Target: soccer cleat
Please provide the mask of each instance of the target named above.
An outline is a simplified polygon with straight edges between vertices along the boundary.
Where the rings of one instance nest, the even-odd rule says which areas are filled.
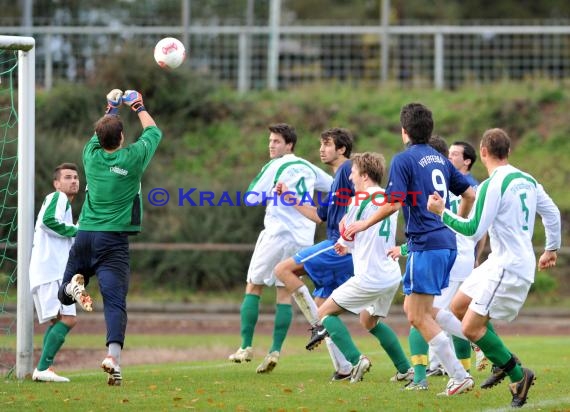
[[[306,346],[306,349],[310,351],[317,347],[329,334],[323,325],[316,324],[310,328],[311,336],[309,341]]]
[[[53,369],[50,367],[43,371],[39,371],[37,368],[33,370],[32,379],[33,381],[50,382],[71,382],[68,378],[61,376],[57,375]]]
[[[449,380],[445,390],[437,395],[441,396],[451,396],[458,395],[462,393],[466,393],[472,389],[474,385],[474,381],[472,377],[468,374],[465,378],[461,380],[457,380],[453,378]]]
[[[427,377],[438,376],[445,376],[447,375],[447,371],[441,366],[439,366],[433,369],[427,369],[426,371],[426,375]]]
[[[82,308],[84,310],[89,312],[93,310],[92,307],[92,300],[86,291],[84,285],[84,278],[82,274],[77,274],[72,277],[71,281],[68,285],[68,293]]]
[[[477,371],[482,371],[486,369],[489,363],[488,359],[487,358],[483,352],[477,345],[473,344],[472,343],[472,348],[475,353],[475,366]]]
[[[419,382],[414,382],[413,380],[407,383],[403,388],[403,390],[410,391],[419,391],[428,390],[428,384],[426,379],[424,379]]]
[[[414,375],[415,375],[414,370],[411,366],[405,373],[403,373],[397,372],[394,376],[390,378],[390,382],[394,382],[413,381]]]
[[[370,370],[371,366],[370,360],[364,355],[360,355],[358,363],[354,366],[352,370],[350,382],[355,383],[363,380],[363,375]]]
[[[511,407],[522,407],[526,403],[529,390],[532,385],[534,385],[535,376],[533,371],[526,368],[522,368],[523,372],[523,377],[520,381],[509,384],[509,388],[511,392],[512,397]]]
[[[332,382],[339,381],[345,381],[350,379],[352,374],[350,372],[346,374],[340,373],[339,371],[335,371],[331,377],[330,381]]]
[[[488,389],[493,387],[502,382],[506,378],[507,374],[503,369],[495,365],[493,365],[491,369],[491,375],[479,386],[483,389]],[[513,356],[517,364],[521,364],[520,360],[514,354]]]
[[[273,351],[266,355],[262,363],[257,367],[256,372],[259,373],[269,373],[274,369],[278,362],[280,354],[278,351]]]
[[[236,352],[230,355],[229,355],[228,359],[233,362],[238,363],[245,362],[249,362],[252,360],[253,356],[253,348],[251,347],[242,348],[240,347]]]
[[[120,386],[122,382],[121,368],[112,356],[107,356],[102,362],[101,367],[108,375],[107,383],[111,386]]]

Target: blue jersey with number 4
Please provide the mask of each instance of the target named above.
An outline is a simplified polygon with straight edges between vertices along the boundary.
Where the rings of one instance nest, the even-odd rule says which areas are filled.
[[[459,195],[469,188],[470,184],[448,159],[427,144],[416,144],[411,146],[405,151],[395,156],[392,161],[389,174],[389,181],[386,191],[388,201],[395,202],[400,200],[404,201],[403,210],[405,222],[405,232],[408,239],[408,245],[409,251],[415,251],[441,249],[456,249],[455,234],[442,223],[441,217],[427,210],[427,198],[436,190],[445,201],[446,208],[449,207],[448,191]]]

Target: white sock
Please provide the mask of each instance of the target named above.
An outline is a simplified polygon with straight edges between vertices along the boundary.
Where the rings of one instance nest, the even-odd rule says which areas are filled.
[[[318,313],[318,309],[315,302],[312,297],[306,285],[303,285],[296,290],[292,295],[295,301],[303,314],[310,324],[313,326],[319,323]]]
[[[112,356],[118,364],[120,364],[121,350],[121,346],[119,343],[113,342],[108,345],[108,356]]]
[[[467,373],[462,365],[455,355],[449,339],[445,332],[441,331],[427,343],[439,359],[441,363],[451,377],[457,380],[464,380],[468,374]]]
[[[465,340],[468,340],[462,332],[461,321],[456,317],[449,311],[445,309],[440,309],[436,316],[435,320],[439,324],[442,329],[450,334]]]
[[[325,340],[335,371],[341,374],[345,375],[351,373],[352,369],[352,365],[345,357],[330,337],[326,336]]]
[[[430,345],[428,352],[429,365],[428,369],[433,370],[434,370],[440,366],[440,362],[436,355],[433,351],[432,347]]]

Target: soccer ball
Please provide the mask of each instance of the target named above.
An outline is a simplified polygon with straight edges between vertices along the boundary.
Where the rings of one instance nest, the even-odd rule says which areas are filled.
[[[160,67],[174,69],[180,66],[184,60],[186,56],[184,45],[177,38],[168,37],[160,40],[156,45],[154,51],[154,58]]]

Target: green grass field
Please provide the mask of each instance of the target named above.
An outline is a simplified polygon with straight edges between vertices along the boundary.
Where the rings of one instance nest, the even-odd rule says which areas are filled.
[[[411,393],[400,390],[401,385],[388,382],[395,371],[385,354],[370,336],[362,336],[355,339],[360,349],[370,357],[373,366],[363,382],[352,384],[345,382],[328,383],[332,368],[326,349],[322,346],[312,353],[304,350],[305,337],[291,336],[287,338],[279,364],[270,375],[257,375],[255,370],[270,342],[268,336],[260,336],[255,339],[256,355],[252,363],[230,364],[223,356],[220,360],[131,366],[123,363],[123,385],[119,387],[107,387],[105,374],[97,369],[65,371],[64,375],[70,377],[72,382],[68,384],[43,383],[5,379],[0,389],[0,411],[99,411],[122,410],[157,411],[184,410],[279,411],[408,411],[412,410],[437,411],[479,410],[486,411],[510,410],[510,397],[506,382],[490,390],[476,390],[454,398],[437,397],[437,393],[444,389],[447,380],[440,377],[429,378],[430,389],[426,392]],[[570,394],[567,389],[570,378],[570,337],[505,337],[506,344],[537,374],[536,384],[531,390],[526,410],[570,411]],[[149,336],[133,335],[128,337],[130,348],[184,348],[199,351],[212,350],[230,353],[239,340],[237,336],[217,335]],[[66,348],[93,349],[93,356],[101,357],[101,336],[81,335],[70,335]],[[475,372],[476,388],[483,381],[488,372]],[[36,337],[37,346],[42,337]]]

